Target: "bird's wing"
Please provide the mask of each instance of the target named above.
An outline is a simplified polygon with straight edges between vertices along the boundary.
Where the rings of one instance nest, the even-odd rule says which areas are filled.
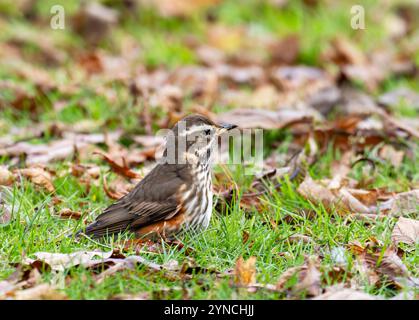
[[[85,233],[94,237],[100,237],[109,234],[118,233],[126,230],[139,228],[162,220],[166,220],[172,217],[178,213],[180,209],[179,200],[179,190],[188,186],[190,182],[190,176],[186,166],[179,165],[159,164],[129,193],[104,210],[104,212],[96,218],[96,221],[87,227]]]

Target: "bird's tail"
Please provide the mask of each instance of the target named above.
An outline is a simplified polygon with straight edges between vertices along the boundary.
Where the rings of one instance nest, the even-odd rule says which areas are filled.
[[[84,230],[80,230],[76,233],[75,237],[79,237],[82,233],[92,238],[98,238],[123,232],[129,229],[131,223],[133,218],[132,214],[129,214],[123,205],[123,204],[117,202],[112,205],[106,209],[103,213],[96,218],[96,221],[87,226]]]

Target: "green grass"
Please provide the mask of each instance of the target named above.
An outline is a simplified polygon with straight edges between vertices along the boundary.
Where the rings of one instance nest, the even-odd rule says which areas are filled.
[[[364,243],[372,236],[383,242],[384,248],[391,244],[390,236],[396,218],[385,218],[378,220],[367,228],[363,222],[340,215],[336,212],[329,213],[322,207],[310,203],[295,192],[295,183],[288,183],[279,191],[274,191],[262,200],[266,209],[261,212],[251,210],[245,214],[235,202],[223,213],[214,211],[210,228],[203,233],[186,235],[181,241],[186,245],[183,249],[162,243],[162,253],[141,252],[141,255],[155,262],[164,264],[171,260],[181,263],[192,257],[198,266],[223,272],[233,268],[238,257],[257,256],[258,283],[275,283],[280,275],[288,268],[303,264],[305,255],[324,255],[321,266],[324,276],[335,264],[330,257],[332,248],[342,247],[354,240]],[[28,256],[39,251],[69,253],[79,250],[110,250],[106,247],[121,248],[123,241],[129,235],[124,235],[119,239],[106,239],[101,246],[86,239],[76,242],[67,234],[72,234],[82,226],[77,221],[60,219],[53,215],[50,207],[52,195],[37,190],[28,181],[21,185],[13,188],[13,204],[16,209],[14,218],[10,224],[0,229],[0,255],[2,263],[0,267],[0,279],[9,276],[15,269],[6,262],[19,262],[23,254]],[[163,274],[152,274],[142,266],[134,270],[120,272],[107,278],[102,284],[95,284],[92,273],[82,268],[72,269],[63,274],[43,273],[43,279],[63,285],[65,276],[72,277],[62,289],[73,299],[104,299],[123,293],[149,292],[154,298],[162,295],[166,298],[181,299],[184,293],[180,288],[186,288],[190,297],[194,299],[229,299],[236,297],[247,299],[284,298],[284,294],[274,293],[264,290],[253,293],[235,289],[231,286],[231,278],[217,279],[215,275],[197,274],[189,281],[167,279]],[[55,210],[66,207],[88,213],[90,221],[105,207],[112,202],[105,195],[101,185],[93,186],[88,194],[84,195],[84,189],[73,176],[63,176],[54,180],[56,195],[63,201]],[[402,260],[417,277],[417,264],[419,257],[416,252],[406,254]],[[311,237],[312,243],[291,243],[286,239],[293,234],[302,234]],[[391,296],[396,293],[387,287],[371,288],[366,285],[366,292]],[[381,177],[389,185],[398,181],[399,177],[384,176],[388,171],[380,170]],[[348,261],[347,271],[351,272],[352,255],[347,251],[345,255]],[[238,182],[248,180],[239,170],[235,175]],[[245,230],[249,235],[247,242],[243,244],[243,234]],[[328,285],[332,285],[336,280],[323,278]],[[310,218],[303,212],[315,212],[314,217]],[[65,165],[57,165],[56,170],[65,170]],[[409,170],[414,171],[413,164],[406,164]],[[316,166],[321,167],[323,160],[326,164],[330,159],[324,159]],[[272,227],[270,221],[274,221],[278,228]],[[192,254],[185,249],[193,248]]]

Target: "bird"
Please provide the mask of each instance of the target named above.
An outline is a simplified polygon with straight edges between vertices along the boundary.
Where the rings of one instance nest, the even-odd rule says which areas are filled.
[[[89,225],[84,230],[80,230],[77,234],[83,233],[92,238],[99,238],[117,234],[127,231],[133,232],[136,238],[154,238],[158,237],[168,240],[172,239],[183,232],[206,229],[209,225],[213,207],[212,176],[212,162],[214,154],[214,148],[217,144],[218,137],[224,133],[237,127],[231,124],[217,123],[202,115],[191,114],[178,121],[166,136],[163,156],[149,173],[127,194],[108,207]]]

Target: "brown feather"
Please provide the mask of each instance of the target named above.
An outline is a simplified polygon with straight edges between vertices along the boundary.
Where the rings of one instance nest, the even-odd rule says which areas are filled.
[[[184,190],[191,182],[190,174],[187,165],[165,164],[159,164],[129,193],[103,211],[103,213],[97,217],[95,222],[88,226],[84,233],[93,237],[100,237],[107,234],[119,233],[128,229],[132,231],[162,220],[166,220],[172,218],[179,210],[178,195],[179,191]]]

